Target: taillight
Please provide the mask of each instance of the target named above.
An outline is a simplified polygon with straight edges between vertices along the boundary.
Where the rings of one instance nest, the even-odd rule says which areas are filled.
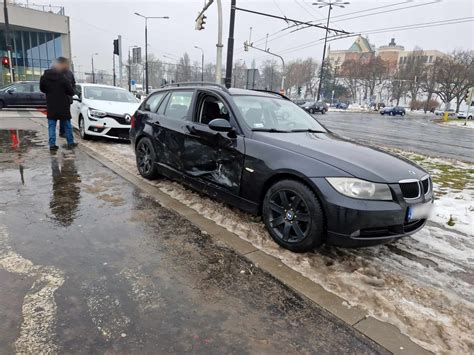
[[[135,126],[135,117],[136,116],[132,115],[130,123],[131,124],[131,128],[134,128]]]

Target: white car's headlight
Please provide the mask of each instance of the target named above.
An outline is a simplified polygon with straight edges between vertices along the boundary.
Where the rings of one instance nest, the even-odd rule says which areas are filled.
[[[89,107],[88,112],[89,116],[95,118],[102,118],[106,116],[107,114],[106,112],[90,108]]]
[[[379,183],[375,183],[355,178],[336,177],[326,178],[330,185],[334,188],[339,192],[344,195],[350,197],[359,199],[378,200],[392,200],[392,194],[390,189],[388,185]]]

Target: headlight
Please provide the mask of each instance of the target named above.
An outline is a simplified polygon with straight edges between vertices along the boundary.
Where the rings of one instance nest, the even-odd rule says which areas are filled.
[[[89,108],[88,113],[90,117],[97,118],[102,118],[106,116],[107,114],[106,112]]]
[[[378,200],[392,200],[392,194],[390,189],[387,184],[375,183],[355,178],[333,177],[325,179],[330,183],[330,185],[343,195],[350,197],[359,199]]]

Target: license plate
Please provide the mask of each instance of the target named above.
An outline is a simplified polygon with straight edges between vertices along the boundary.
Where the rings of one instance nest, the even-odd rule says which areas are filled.
[[[416,220],[424,219],[428,218],[431,212],[433,203],[429,202],[429,203],[420,204],[411,206],[408,207],[407,212],[407,221],[410,222]]]

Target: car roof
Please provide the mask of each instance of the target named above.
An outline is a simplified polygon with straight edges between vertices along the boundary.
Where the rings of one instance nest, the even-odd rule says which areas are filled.
[[[91,87],[108,88],[113,88],[122,90],[127,91],[129,91],[125,89],[117,86],[116,86],[101,84],[83,83],[78,83],[75,85],[80,85],[84,87]]]
[[[217,84],[213,85],[198,85],[185,85],[188,83],[179,83],[179,85],[172,85],[164,86],[159,89],[152,91],[155,92],[167,90],[200,89],[204,89],[218,93],[226,92],[228,94],[232,96],[254,96],[274,98],[283,98],[290,100],[276,92],[261,90],[253,90],[237,88],[230,88],[228,89],[223,86]]]

